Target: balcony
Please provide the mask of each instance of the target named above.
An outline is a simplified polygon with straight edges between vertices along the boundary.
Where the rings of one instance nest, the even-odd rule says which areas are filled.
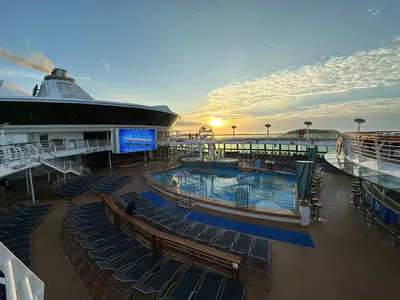
[[[63,157],[79,155],[111,150],[110,140],[64,140],[60,142],[44,141],[35,143],[15,144],[0,146],[0,178],[34,167],[37,167],[44,164],[60,172],[65,173],[71,172],[75,174],[81,174],[83,170],[80,162],[74,162],[70,160],[62,160]]]

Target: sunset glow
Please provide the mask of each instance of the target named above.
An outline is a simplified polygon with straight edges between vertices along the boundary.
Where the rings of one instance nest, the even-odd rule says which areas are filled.
[[[220,127],[226,124],[226,121],[221,118],[216,117],[212,116],[210,121],[210,125],[214,127]]]

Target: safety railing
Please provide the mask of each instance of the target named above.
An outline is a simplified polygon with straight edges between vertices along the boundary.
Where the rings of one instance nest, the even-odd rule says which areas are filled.
[[[48,152],[52,152],[56,153],[62,151],[82,150],[95,149],[108,149],[110,146],[110,141],[106,140],[63,140],[61,141],[44,141],[31,143],[17,144],[9,144],[0,146],[0,163],[18,160],[28,157],[33,153],[36,153],[36,149],[42,149]]]
[[[375,161],[378,171],[388,165],[396,166],[400,166],[400,136],[396,135],[391,135],[364,133],[343,133],[337,141],[337,146],[338,154],[343,154],[351,160],[361,163],[369,161]]]
[[[0,285],[5,285],[6,295],[5,299],[10,300],[24,299],[29,300],[44,300],[44,283],[27,267],[6,247],[0,242],[0,271],[4,274],[4,278],[0,277]]]
[[[365,180],[364,180],[363,184],[366,191],[374,197],[380,202],[400,214],[400,194],[377,186],[374,184]]]
[[[309,133],[308,136],[306,132],[302,137],[298,134],[292,133],[294,134],[280,133],[275,133],[271,134],[234,134],[236,135],[228,134],[224,134],[214,135],[214,140],[232,140],[255,139],[263,139],[261,140],[269,139],[273,140],[277,139],[284,140],[294,140],[292,139],[301,140],[308,140],[306,139],[315,140],[336,140],[337,136],[337,133]],[[175,140],[201,139],[201,135],[189,134],[181,134],[177,135],[170,135],[167,137],[159,137],[158,140],[160,141]]]

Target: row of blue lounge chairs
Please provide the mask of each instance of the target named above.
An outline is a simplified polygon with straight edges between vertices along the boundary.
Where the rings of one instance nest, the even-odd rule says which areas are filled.
[[[74,197],[82,193],[83,193],[89,189],[91,185],[104,178],[104,176],[101,176],[92,174],[89,174],[81,176],[75,178],[71,180],[57,185],[52,188],[53,192],[60,196],[69,197]]]
[[[93,203],[79,206],[70,202],[65,219],[65,224],[63,232],[63,244],[64,250],[80,275],[96,299],[144,299],[185,300],[189,299],[196,300],[240,300],[244,299],[245,291],[244,284],[214,273],[206,272],[199,268],[187,265],[175,259],[165,257],[158,253],[152,252],[114,227],[104,214],[104,206],[100,203]]]
[[[7,207],[4,211],[0,213],[0,241],[23,263],[28,267],[31,267],[31,261],[30,248],[31,242],[30,237],[31,231],[35,228],[45,215],[49,212],[53,205],[36,205],[30,206],[20,203],[13,203]],[[5,299],[5,286],[0,284],[0,299]],[[3,275],[0,270],[0,277],[4,278],[4,273]]]
[[[110,194],[114,192],[123,185],[129,181],[132,177],[133,176],[124,176],[117,173],[115,173],[109,176],[108,176],[97,182],[90,187],[94,192]]]
[[[271,241],[241,233],[202,223],[187,219],[182,214],[182,209],[173,206],[169,206],[162,208],[158,208],[150,201],[135,192],[133,192],[114,197],[114,201],[120,209],[126,210],[126,207],[130,202],[135,201],[136,209],[134,216],[152,226],[168,233],[180,236],[184,238],[228,252],[233,253],[242,257],[242,262],[251,268],[270,274],[271,256]]]

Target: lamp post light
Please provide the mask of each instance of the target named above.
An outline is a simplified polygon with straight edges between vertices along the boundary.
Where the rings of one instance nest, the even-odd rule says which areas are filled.
[[[234,125],[232,126],[231,127],[233,131],[232,136],[233,134],[233,138],[235,138],[235,131],[237,127],[237,126]]]
[[[269,138],[269,129],[271,126],[271,124],[265,124],[265,126],[267,129],[267,138]]]
[[[303,123],[307,126],[307,135],[306,139],[309,140],[309,126],[313,125],[312,124],[312,122],[311,121],[307,121]]]
[[[360,130],[360,127],[362,123],[365,123],[365,120],[361,118],[356,118],[355,120],[354,118],[354,123],[355,121],[358,125],[358,129],[357,131],[359,134]]]

